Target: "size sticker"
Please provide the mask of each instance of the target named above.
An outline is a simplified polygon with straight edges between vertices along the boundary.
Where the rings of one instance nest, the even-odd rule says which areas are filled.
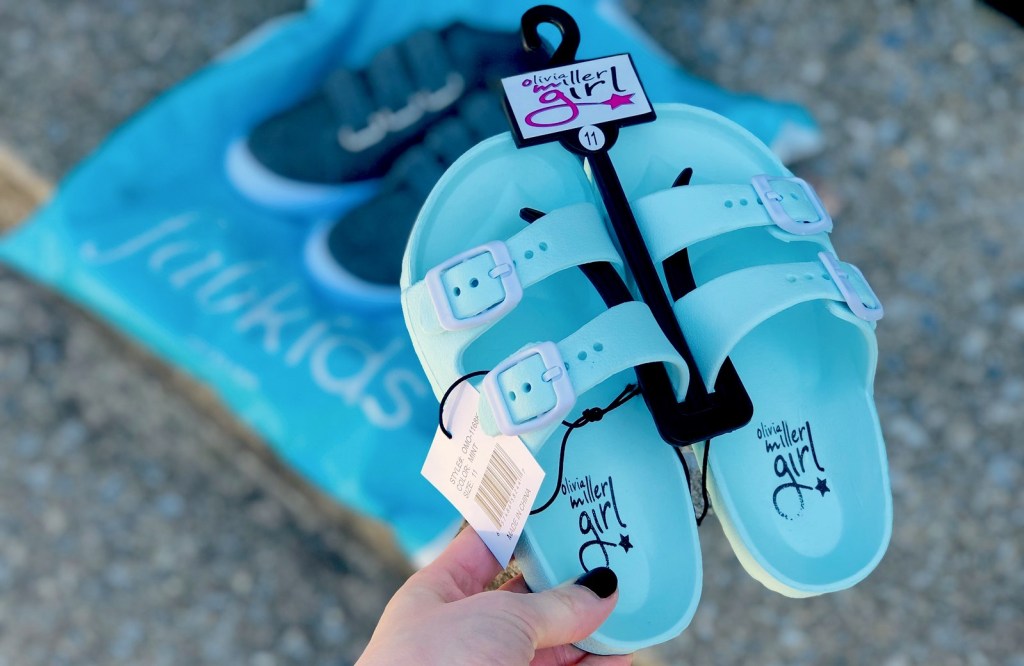
[[[478,413],[480,394],[466,382],[446,402],[446,426],[452,434],[451,440],[438,429],[421,471],[422,475],[446,497],[476,531],[502,566],[507,566],[535,501],[544,473],[523,442],[517,437],[501,435],[491,436],[481,431]]]
[[[588,126],[617,121],[618,126],[654,119],[654,113],[629,55],[621,54],[505,78],[502,83],[519,142],[528,144]]]

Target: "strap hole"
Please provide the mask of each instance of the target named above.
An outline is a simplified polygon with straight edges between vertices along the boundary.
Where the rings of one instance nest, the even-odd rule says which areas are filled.
[[[582,351],[577,354],[577,358],[582,361],[582,360],[586,360],[587,356],[588,356],[586,351]]]
[[[546,242],[540,242],[538,246],[541,251],[547,251],[549,246]]]
[[[516,399],[516,393],[513,391],[509,391],[508,396],[510,400],[510,401],[514,402]]]
[[[522,385],[522,389],[523,393],[530,393],[532,390],[532,385],[529,383],[525,383]]]
[[[469,286],[472,288],[476,288],[479,284],[479,280],[476,278],[472,278],[469,282]]]
[[[756,201],[758,205],[764,205],[762,199],[759,197],[757,197]]]
[[[727,208],[731,208],[733,207],[733,203],[731,200],[727,200],[724,202],[724,206]]]
[[[792,193],[791,191],[790,195],[793,200],[798,200],[799,197],[798,197],[796,193]]]
[[[822,276],[823,279],[827,280],[831,280],[831,276],[827,273],[823,273]]]
[[[454,295],[457,297],[461,295],[462,291],[460,287],[455,287],[453,290]]]
[[[743,206],[747,206],[748,204],[748,200],[744,198],[743,198],[739,200],[740,205]]]
[[[796,275],[790,274],[786,276],[786,280],[791,283],[795,282],[797,278],[796,279]]]
[[[604,347],[602,343],[598,342],[593,345],[593,349],[595,352],[599,352],[603,351]]]
[[[814,279],[814,275],[810,273],[805,273],[803,277],[804,277],[805,280],[809,281]]]
[[[528,259],[532,259],[535,253],[531,250],[527,250],[524,254],[525,258]]]

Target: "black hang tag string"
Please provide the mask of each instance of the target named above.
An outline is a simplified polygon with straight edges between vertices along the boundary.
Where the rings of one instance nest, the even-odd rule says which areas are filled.
[[[663,440],[676,446],[686,446],[743,427],[752,419],[753,405],[731,362],[727,360],[709,394],[661,282],[608,153],[618,139],[620,127],[656,120],[656,116],[628,54],[582,61],[574,59],[582,37],[572,16],[560,8],[542,4],[527,11],[522,18],[523,46],[528,52],[542,47],[539,28],[544,22],[556,26],[562,38],[550,61],[551,68],[503,79],[505,110],[518,148],[557,140],[566,149],[588,160],[608,216],[642,300],[648,305],[662,330],[688,366],[690,379],[685,400],[677,404],[666,368],[661,364],[646,364],[636,369],[642,394]],[[633,299],[613,268],[581,267],[609,306]],[[686,253],[681,253],[666,263],[673,298],[678,298],[696,286]]]

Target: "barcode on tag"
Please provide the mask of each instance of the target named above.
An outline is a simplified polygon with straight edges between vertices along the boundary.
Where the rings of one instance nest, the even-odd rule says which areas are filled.
[[[464,383],[449,398],[446,419],[450,434],[438,430],[422,468],[422,475],[442,493],[467,520],[503,567],[507,566],[527,520],[544,476],[543,471],[526,446],[518,437],[488,434],[482,430],[478,414],[480,395],[469,383]]]
[[[493,453],[486,467],[474,500],[486,514],[497,529],[501,527],[503,518],[510,508],[512,494],[522,477],[522,473],[500,444],[496,443]]]

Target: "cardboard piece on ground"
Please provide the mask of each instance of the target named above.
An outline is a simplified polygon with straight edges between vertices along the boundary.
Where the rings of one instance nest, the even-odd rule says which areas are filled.
[[[43,201],[48,198],[52,190],[52,185],[23,162],[6,146],[0,143],[0,231],[12,228],[23,219]]]

